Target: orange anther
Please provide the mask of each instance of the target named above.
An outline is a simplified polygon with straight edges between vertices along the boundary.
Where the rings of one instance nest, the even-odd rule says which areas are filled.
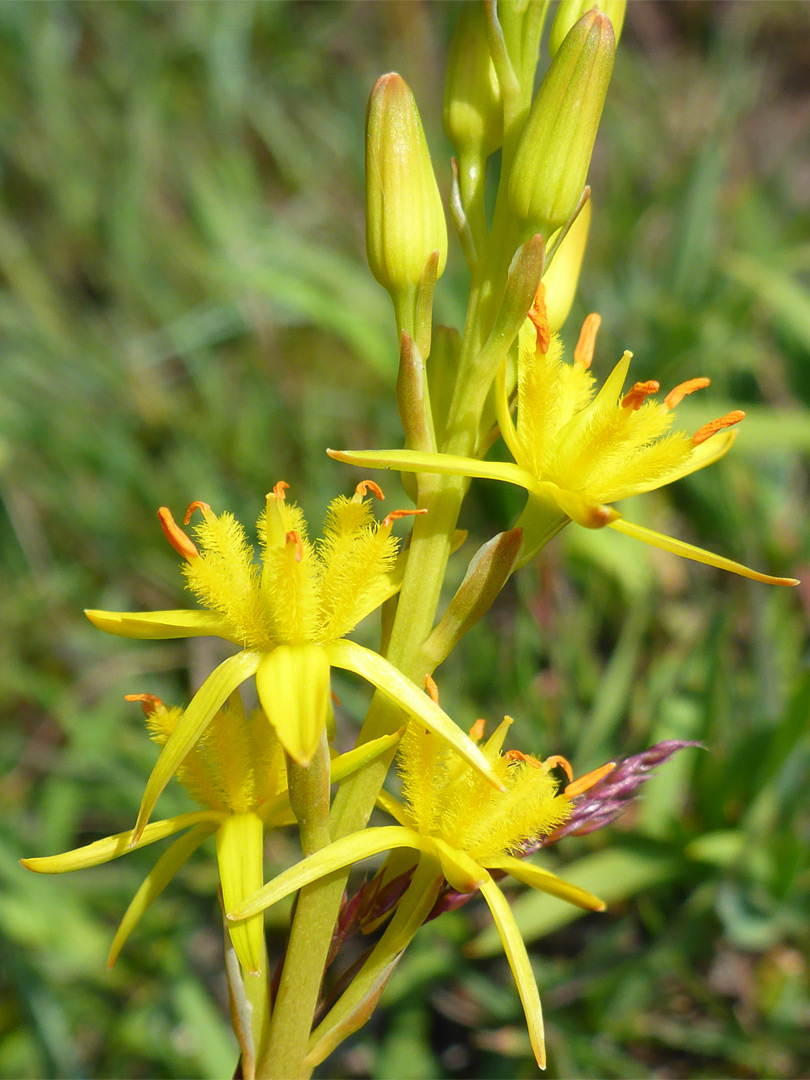
[[[380,501],[385,499],[384,493],[378,484],[371,480],[364,480],[357,484],[355,490],[356,494],[362,498],[366,496],[369,490]]]
[[[279,501],[285,501],[285,490],[289,488],[290,485],[286,482],[282,480],[275,484],[272,490],[272,495]]]
[[[660,389],[660,384],[654,380],[649,380],[645,382],[636,382],[631,389],[622,399],[621,404],[623,408],[630,408],[635,411],[638,410],[648,396],[652,394],[657,393]]]
[[[286,534],[285,539],[286,545],[295,545],[295,561],[300,563],[303,559],[304,553],[302,540],[298,532],[293,529]]]
[[[723,429],[734,425],[740,422],[745,417],[745,413],[741,410],[734,410],[724,416],[716,419],[707,424],[702,427],[693,435],[692,440],[693,445],[698,445],[702,443],[719,431]]]
[[[547,353],[550,342],[550,331],[545,300],[545,287],[541,281],[538,285],[532,305],[527,314],[535,327],[536,333],[536,347],[543,353]]]
[[[169,509],[161,506],[158,511],[158,517],[165,536],[173,548],[183,557],[190,560],[200,555],[193,541],[177,526]]]
[[[601,779],[612,771],[616,766],[616,762],[610,762],[584,775],[566,786],[563,793],[569,799],[581,794],[595,786]]]
[[[429,696],[434,704],[438,705],[439,701],[439,695],[438,688],[433,678],[429,674],[425,674],[425,688]]]
[[[201,501],[194,501],[189,506],[186,511],[183,521],[183,525],[188,525],[192,515],[195,510],[199,509],[206,520],[212,517],[210,505]]]
[[[478,718],[469,730],[469,736],[473,742],[477,743],[484,737],[486,720],[482,718]]]
[[[132,702],[140,702],[144,713],[147,717],[151,715],[164,705],[162,701],[159,697],[146,693],[140,694],[131,694],[125,695],[125,700]]]
[[[544,760],[544,764],[547,769],[558,767],[562,768],[568,777],[569,781],[573,781],[573,771],[571,766],[567,759],[560,755],[552,755]]]
[[[409,516],[427,514],[427,508],[411,510],[404,509],[392,511],[382,520],[382,527],[386,528],[390,528],[394,520],[404,517]]]
[[[510,764],[517,762],[524,763],[534,768],[541,769],[542,765],[537,759],[518,750],[510,750],[503,755],[504,759]]]
[[[574,351],[574,362],[585,369],[589,369],[592,362],[597,334],[601,324],[601,316],[596,313],[591,313],[586,318],[583,323],[577,344]]]
[[[667,411],[671,411],[682,401],[684,397],[700,389],[702,389],[710,385],[710,379],[706,377],[696,377],[675,386],[665,397],[663,404]]]

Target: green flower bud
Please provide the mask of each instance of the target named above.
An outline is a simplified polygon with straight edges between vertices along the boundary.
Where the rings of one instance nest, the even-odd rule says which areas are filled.
[[[601,0],[595,5],[592,0],[559,0],[557,11],[549,36],[549,52],[552,59],[556,54],[568,32],[580,18],[584,14],[590,9],[595,7],[610,19],[613,29],[616,44],[618,44],[624,20],[627,0]]]
[[[588,236],[591,218],[591,203],[589,199],[582,208],[555,254],[548,269],[542,279],[545,289],[545,303],[550,332],[555,333],[562,327],[573,303]]]
[[[546,237],[566,223],[574,211],[583,189],[614,61],[615,43],[610,20],[598,11],[591,10],[579,20],[566,36],[542,82],[520,140],[510,175],[508,194],[509,206],[524,232],[540,232]]]
[[[466,3],[461,10],[450,45],[444,96],[443,124],[447,135],[460,157],[470,154],[486,158],[501,146],[503,135],[503,111],[500,86],[491,57],[487,36],[484,9],[482,3]]]
[[[427,262],[435,250],[439,252],[438,277],[444,269],[447,252],[447,233],[444,213],[419,114],[411,91],[399,75],[392,73],[380,77],[372,91],[367,112],[366,135],[366,242],[368,262],[373,275],[391,294],[399,294],[419,285]]]

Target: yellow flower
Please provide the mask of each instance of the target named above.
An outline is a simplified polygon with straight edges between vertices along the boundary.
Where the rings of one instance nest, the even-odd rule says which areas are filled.
[[[62,873],[99,865],[182,831],[186,833],[167,849],[142,884],[125,913],[110,949],[109,962],[111,967],[141,916],[193,853],[208,838],[214,834],[225,908],[233,907],[252,895],[263,883],[263,848],[265,831],[292,823],[283,748],[260,708],[247,715],[237,690],[216,713],[177,771],[177,777],[192,798],[206,809],[148,824],[138,840],[131,829],[61,855],[21,860],[25,868],[42,873]],[[266,971],[262,915],[230,928],[234,949],[245,971],[255,975]],[[128,700],[142,702],[150,737],[162,748],[182,721],[183,709],[166,706],[151,693],[127,696]],[[399,739],[401,732],[371,741],[346,754],[334,757],[331,763],[331,781],[339,781],[390,749]]]
[[[288,755],[301,764],[309,764],[324,734],[330,703],[330,668],[334,666],[358,673],[426,727],[439,733],[470,763],[487,773],[489,767],[479,750],[432,701],[381,656],[343,637],[363,618],[399,589],[402,569],[397,557],[398,542],[390,533],[396,518],[421,511],[394,511],[378,524],[365,497],[369,490],[382,499],[382,491],[372,481],[359,484],[353,498],[337,497],[329,506],[323,539],[312,544],[300,509],[285,499],[286,482],[279,482],[268,496],[257,527],[261,549],[260,565],[242,527],[229,512],[216,516],[205,502],[191,503],[184,522],[198,509],[203,519],[195,528],[196,543],[178,527],[166,507],[159,511],[160,524],[173,547],[182,555],[188,586],[205,609],[137,613],[85,612],[94,625],[110,633],[134,638],[171,638],[215,634],[239,645],[242,650],[219,665],[200,687],[168,740],[148,781],[133,836],[138,840],[161,792],[226,699],[243,681],[255,675],[260,705]]]
[[[384,792],[377,803],[399,822],[399,826],[372,828],[342,838],[280,874],[227,916],[232,920],[250,918],[297,889],[339,869],[384,851],[404,848],[418,853],[419,860],[409,889],[377,946],[344,994],[313,1034],[307,1063],[314,1066],[332,1050],[336,1039],[357,1028],[368,1014],[367,1005],[408,942],[430,912],[445,881],[462,894],[480,890],[490,908],[521,997],[534,1053],[541,1068],[545,1062],[542,1010],[528,955],[510,907],[490,871],[506,873],[526,884],[592,911],[604,911],[605,904],[593,895],[516,856],[540,835],[548,835],[570,815],[572,799],[598,782],[613,766],[612,762],[559,790],[551,769],[561,765],[571,777],[570,765],[557,755],[541,761],[517,751],[501,752],[511,719],[507,716],[482,749],[502,787],[498,792],[430,732],[410,724],[398,749],[405,804]],[[477,721],[470,734],[477,743],[483,736],[483,721]],[[435,687],[428,677],[428,685],[435,698]]]
[[[369,467],[450,474],[501,480],[524,488],[530,496],[519,523],[524,528],[524,562],[571,521],[590,528],[608,527],[673,553],[770,584],[795,585],[797,580],[762,574],[721,556],[627,521],[610,503],[660,488],[716,461],[729,449],[736,433],[728,429],[745,417],[739,409],[703,426],[692,436],[672,429],[675,407],[685,396],[708,385],[708,378],[693,378],[672,389],[660,402],[654,399],[660,388],[656,381],[636,382],[627,393],[623,390],[632,353],[626,352],[598,392],[590,367],[600,316],[587,317],[571,364],[564,362],[559,336],[549,334],[542,285],[519,337],[517,421],[511,419],[504,370],[495,383],[500,430],[515,463],[486,462],[471,458],[413,451],[327,451],[335,459]]]

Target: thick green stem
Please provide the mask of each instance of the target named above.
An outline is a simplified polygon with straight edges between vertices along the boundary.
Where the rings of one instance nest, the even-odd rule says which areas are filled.
[[[257,1078],[277,1078],[281,1080],[306,1080],[311,1071],[303,1062],[311,1028],[311,1020],[317,1005],[330,938],[320,932],[319,914],[323,905],[323,895],[328,888],[328,879],[302,889],[299,895],[278,990],[270,1022],[266,1053],[257,1064]],[[290,803],[298,821],[301,847],[305,857],[330,843],[329,818],[329,753],[325,731],[320,746],[309,766],[301,766],[288,757],[287,768]]]

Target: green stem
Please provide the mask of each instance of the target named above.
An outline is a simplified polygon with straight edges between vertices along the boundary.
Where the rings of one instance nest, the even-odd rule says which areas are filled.
[[[306,1080],[311,1071],[303,1062],[311,1027],[311,1019],[317,1006],[323,972],[331,938],[318,932],[324,892],[328,889],[328,882],[316,882],[300,891],[278,989],[270,1022],[266,1051],[257,1065],[256,1077],[283,1080]],[[290,803],[298,821],[301,847],[305,857],[330,844],[329,817],[329,753],[325,731],[320,746],[309,766],[301,766],[288,757],[287,768]]]

